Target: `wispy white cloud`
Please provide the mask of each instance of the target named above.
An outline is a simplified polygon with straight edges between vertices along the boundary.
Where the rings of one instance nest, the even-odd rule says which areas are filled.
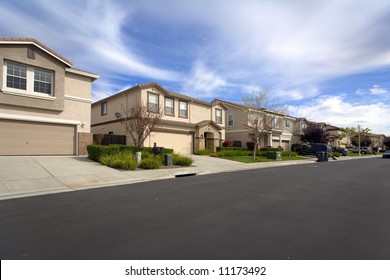
[[[379,102],[380,103],[362,104],[355,104],[348,102],[343,96],[319,96],[310,104],[302,105],[298,107],[291,106],[291,110],[299,110],[302,116],[314,121],[330,123],[331,124],[342,127],[357,127],[357,125],[370,128],[373,132],[380,133],[390,134],[390,126],[388,120],[390,117],[390,105]]]
[[[389,92],[390,91],[386,88],[379,85],[374,85],[370,88],[365,88],[367,89],[361,88],[357,89],[355,92],[356,95],[360,96],[364,96],[371,95],[372,97],[376,96],[382,98],[384,98],[388,96]]]
[[[226,81],[222,78],[215,72],[208,68],[202,60],[198,60],[193,63],[190,75],[186,78],[183,87],[185,92],[191,92],[199,97],[210,97],[215,96],[215,91],[219,90],[226,85]]]
[[[389,93],[389,91],[387,89],[383,88],[378,85],[373,85],[373,87],[369,89],[369,92],[374,95],[383,95]]]

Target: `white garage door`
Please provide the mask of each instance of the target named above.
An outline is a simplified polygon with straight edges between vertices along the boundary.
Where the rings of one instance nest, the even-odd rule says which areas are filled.
[[[54,124],[4,120],[0,120],[0,155],[75,155],[76,127],[71,125]]]
[[[152,133],[151,138],[149,142],[149,146],[152,148],[155,142],[158,147],[170,148],[173,149],[175,153],[186,154],[192,154],[193,152],[193,139],[192,135],[186,134],[169,133],[163,132],[154,132],[156,133]]]

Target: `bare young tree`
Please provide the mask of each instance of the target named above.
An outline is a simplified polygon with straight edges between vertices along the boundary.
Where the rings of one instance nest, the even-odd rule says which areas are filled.
[[[271,95],[268,89],[255,92],[241,98],[243,102],[247,107],[248,113],[248,122],[247,127],[251,129],[254,134],[255,142],[253,154],[253,159],[256,160],[256,151],[257,147],[260,143],[261,138],[266,134],[271,133],[274,128],[278,125],[278,121],[280,117],[284,117],[286,114],[288,109],[287,106],[283,106],[279,105]]]
[[[135,146],[136,146],[138,151],[144,142],[156,128],[162,117],[162,110],[155,108],[150,108],[146,105],[140,101],[131,106],[126,110],[123,106],[122,109],[123,115],[124,115],[122,124],[124,125],[126,131],[131,137]]]

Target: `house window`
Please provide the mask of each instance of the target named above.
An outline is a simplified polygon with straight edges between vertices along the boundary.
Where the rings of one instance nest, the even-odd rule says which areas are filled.
[[[187,118],[188,116],[188,103],[185,101],[179,101],[179,117]]]
[[[165,107],[164,112],[165,110],[165,115],[169,115],[174,116],[174,99],[170,98],[165,98]]]
[[[216,119],[216,123],[221,124],[222,124],[222,110],[220,109],[216,109],[215,112]]]
[[[27,89],[27,67],[25,66],[20,65],[11,63],[7,63],[7,87],[10,88],[25,90]]]
[[[107,113],[107,102],[103,102],[105,103],[101,103],[101,115],[106,115]]]
[[[6,62],[4,66],[6,68],[5,75],[6,84],[5,89],[11,93],[20,94],[28,94],[45,97],[46,96],[53,96],[53,87],[54,75],[53,71],[43,69],[25,65],[10,62]]]
[[[34,74],[34,92],[44,93],[47,94],[51,95],[52,91],[52,73],[48,71],[37,69],[35,69]]]
[[[233,126],[234,124],[234,115],[233,114],[229,114],[228,117],[228,126]]]
[[[159,110],[159,95],[151,93],[149,93],[148,96],[148,107],[149,111],[154,112],[158,112]]]
[[[290,121],[289,120],[285,120],[285,127],[290,127]]]

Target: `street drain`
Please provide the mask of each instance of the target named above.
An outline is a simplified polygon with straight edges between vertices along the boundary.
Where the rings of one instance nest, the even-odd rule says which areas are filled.
[[[197,173],[185,173],[181,174],[177,174],[176,173],[175,178],[185,177],[198,175],[197,174]]]

